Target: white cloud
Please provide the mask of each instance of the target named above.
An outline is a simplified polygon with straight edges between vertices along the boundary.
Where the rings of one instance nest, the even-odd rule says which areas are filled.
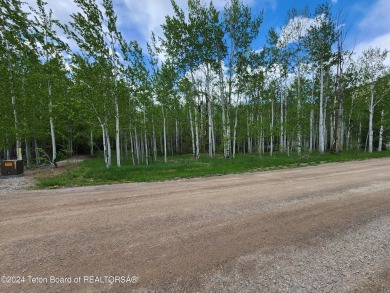
[[[71,19],[70,15],[75,12],[79,11],[79,9],[75,3],[71,0],[59,0],[55,1],[47,1],[47,8],[51,9],[53,12],[53,18],[58,20],[62,23],[68,23]],[[25,2],[34,8],[36,8],[36,0],[26,0]]]
[[[143,1],[135,0],[118,0],[113,3],[120,9],[116,9],[116,13],[118,14],[118,23],[127,36],[132,37],[132,33],[138,37],[142,37],[144,40],[137,40],[143,43],[149,40],[152,31],[157,35],[161,35],[162,33],[161,25],[165,22],[165,16],[173,14],[173,9],[170,0],[141,0]],[[212,0],[213,4],[218,10],[222,10],[226,4],[226,0]],[[185,11],[183,12],[187,12],[187,0],[176,0],[177,5]],[[253,6],[255,0],[243,0],[244,4],[251,6]],[[208,5],[211,0],[200,0],[203,4]],[[274,3],[277,0],[264,0],[268,2]]]
[[[315,27],[320,25],[325,15],[320,15],[314,18],[308,18],[300,16],[290,19],[288,23],[281,31],[278,42],[278,46],[283,47],[291,43],[295,42],[300,38],[307,36],[308,31],[311,27]]]
[[[382,49],[382,50],[386,49],[386,50],[390,51],[390,32],[388,33],[380,36],[368,41],[362,42],[357,45],[354,50],[355,54],[354,59],[356,59],[362,56],[362,52],[370,47],[373,48],[377,47]],[[388,54],[388,56],[385,62],[386,65],[390,66],[390,54]]]
[[[336,4],[338,1],[339,0],[331,0],[332,3]]]
[[[382,32],[385,30],[389,31],[390,25],[390,19],[389,15],[390,11],[390,1],[386,0],[378,0],[372,7],[371,9],[368,9],[365,17],[359,24],[359,29],[374,33],[377,32]]]
[[[116,9],[116,13],[118,14],[118,25],[123,28],[124,34],[131,38],[142,37],[144,40],[148,40],[152,31],[156,32],[158,35],[161,31],[160,25],[164,22],[166,15],[171,14],[173,11],[169,0],[160,1],[150,0],[137,1],[131,0],[120,0],[121,5],[117,6],[122,9]],[[179,3],[185,1],[178,1]]]
[[[150,40],[150,36],[152,31],[158,35],[162,34],[161,26],[165,21],[165,16],[173,14],[173,9],[171,4],[171,0],[113,0],[114,10],[118,17],[117,22],[118,27],[127,40],[137,40],[144,47],[146,42]],[[57,19],[62,23],[69,23],[71,19],[70,15],[80,10],[72,0],[50,0],[47,5],[53,12],[53,18]],[[220,10],[225,6],[227,0],[212,0],[215,7]],[[174,0],[186,13],[187,9],[187,0]],[[25,0],[27,4],[36,7],[36,0]],[[252,6],[256,0],[242,0],[246,4]],[[277,0],[261,0],[267,3],[276,3]],[[201,0],[202,3],[208,5],[211,0]],[[102,1],[96,1],[99,3]]]
[[[356,36],[356,45],[354,49],[355,55],[355,59],[361,56],[363,51],[371,47],[373,48],[378,47],[382,49],[386,49],[390,51],[390,16],[389,18],[390,10],[390,1],[386,0],[377,0],[375,4],[369,9],[367,9],[366,15],[358,24],[359,32]],[[385,62],[388,65],[390,65],[390,56],[388,56]]]

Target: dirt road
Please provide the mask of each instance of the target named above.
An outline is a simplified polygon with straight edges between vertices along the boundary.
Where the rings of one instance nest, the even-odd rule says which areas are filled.
[[[0,292],[248,292],[390,292],[390,159],[374,159],[363,161],[324,165],[294,169],[155,183],[147,183],[42,191],[20,191],[16,194],[0,194]]]

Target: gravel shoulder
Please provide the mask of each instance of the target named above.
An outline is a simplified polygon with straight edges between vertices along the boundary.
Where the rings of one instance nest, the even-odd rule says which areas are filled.
[[[73,166],[87,158],[86,156],[76,156],[65,160],[60,161],[57,163],[58,169],[51,165],[38,167],[24,170],[24,174],[19,175],[15,176],[0,176],[0,196],[3,194],[13,193],[16,194],[22,191],[28,190],[34,187],[37,182],[37,177],[47,177],[54,176],[66,171]]]
[[[390,292],[390,159],[386,158],[263,172],[185,180],[52,190],[22,190],[0,193],[0,275],[5,276],[25,276],[25,283],[18,284],[0,283],[0,292],[243,292]],[[42,280],[39,285],[34,280]]]

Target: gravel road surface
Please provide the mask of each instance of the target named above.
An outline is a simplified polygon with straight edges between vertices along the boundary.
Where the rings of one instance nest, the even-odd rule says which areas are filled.
[[[390,158],[368,160],[236,175],[197,179],[38,191],[14,190],[10,189],[0,192],[0,292],[338,292],[390,292]],[[8,179],[0,179],[1,186],[5,186]]]

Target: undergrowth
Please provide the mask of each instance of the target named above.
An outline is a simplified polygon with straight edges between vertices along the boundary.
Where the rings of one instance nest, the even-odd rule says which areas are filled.
[[[101,157],[92,158],[79,163],[78,165],[58,175],[38,178],[37,188],[55,188],[73,186],[82,186],[108,184],[131,182],[145,182],[169,180],[175,179],[208,176],[268,170],[297,167],[311,165],[315,165],[328,162],[341,162],[371,158],[386,157],[390,157],[390,151],[370,153],[362,152],[346,152],[339,154],[326,153],[322,155],[318,153],[305,154],[298,156],[295,154],[290,156],[276,153],[272,156],[266,155],[259,157],[258,155],[240,154],[233,158],[224,159],[220,154],[211,159],[203,154],[199,160],[194,160],[191,155],[185,155],[169,157],[167,164],[160,157],[156,162],[152,162],[148,165],[141,163],[134,166],[130,160],[123,159],[121,168],[116,167],[114,160],[112,167],[107,169]]]

